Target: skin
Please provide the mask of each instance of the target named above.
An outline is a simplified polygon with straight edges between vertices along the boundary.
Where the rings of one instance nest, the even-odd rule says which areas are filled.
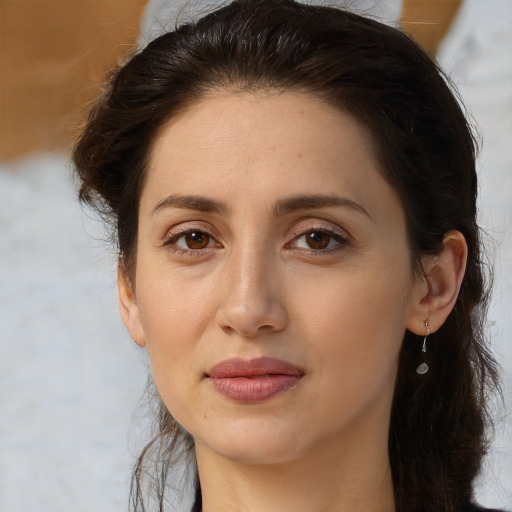
[[[381,177],[368,134],[354,119],[310,95],[299,93],[237,93],[218,90],[176,117],[163,128],[152,150],[140,204],[136,275],[129,280],[120,266],[119,286],[122,317],[133,339],[148,350],[156,386],[169,411],[195,440],[204,511],[394,511],[394,500],[387,448],[390,412],[400,347],[406,329],[425,336],[427,319],[433,333],[441,325],[453,306],[464,271],[466,249],[462,234],[449,232],[441,255],[423,260],[424,276],[413,273],[406,233],[405,214],[395,190]],[[215,364],[233,357],[251,358],[270,355],[302,368],[304,376],[296,386],[262,402],[247,404],[228,399],[214,388],[206,375]],[[336,203],[301,201],[290,202],[290,198],[313,196],[342,199]],[[307,242],[312,233],[321,244]]]

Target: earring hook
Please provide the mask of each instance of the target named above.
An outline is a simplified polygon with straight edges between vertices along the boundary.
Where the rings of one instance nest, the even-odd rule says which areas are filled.
[[[420,375],[424,375],[425,374],[429,371],[429,367],[425,361],[424,360],[416,369],[416,373]],[[425,325],[427,332],[427,333],[424,337],[422,348],[422,352],[425,353],[427,352],[426,345],[427,339],[431,332],[428,322],[429,321],[424,321]]]

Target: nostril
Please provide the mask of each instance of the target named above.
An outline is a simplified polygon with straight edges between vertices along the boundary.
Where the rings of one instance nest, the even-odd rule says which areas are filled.
[[[251,338],[263,333],[267,334],[274,331],[279,331],[283,329],[286,323],[287,315],[284,306],[281,301],[273,297],[269,297],[265,295],[252,293],[249,297],[247,293],[241,297],[233,294],[225,303],[221,304],[216,314],[216,320],[217,326],[221,328],[224,333],[229,334],[238,333],[244,337]]]
[[[258,333],[266,332],[270,332],[276,330],[275,326],[269,324],[265,324],[258,326],[253,329],[249,326],[240,326],[239,329],[227,324],[221,326],[221,329],[227,334],[231,334],[238,333],[245,337],[252,337],[257,336]]]

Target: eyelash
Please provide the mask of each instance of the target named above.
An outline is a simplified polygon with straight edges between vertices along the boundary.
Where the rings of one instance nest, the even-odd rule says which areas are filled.
[[[337,253],[351,244],[349,237],[332,230],[321,227],[310,226],[297,231],[292,240],[284,246],[288,249],[296,249],[309,255],[320,256]],[[210,232],[202,227],[190,227],[171,234],[163,240],[163,246],[165,246],[177,254],[187,256],[200,256],[210,249],[217,248],[222,246]],[[327,247],[318,249],[313,248],[297,247],[295,244],[308,235],[319,234],[326,235],[329,239]],[[177,244],[182,238],[195,233],[208,237],[208,245],[200,248],[180,247]],[[337,244],[333,247],[328,247],[333,241]],[[214,245],[209,245],[213,242]]]
[[[293,248],[294,244],[297,244],[300,240],[308,235],[315,234],[320,234],[327,235],[329,238],[328,246],[334,241],[337,244],[333,247],[330,247],[319,249],[300,247],[295,248],[308,255],[319,257],[337,253],[342,251],[352,243],[348,235],[349,234],[342,234],[334,230],[322,227],[311,225],[312,226],[303,227],[297,232],[291,241],[286,244],[286,247]]]
[[[185,256],[191,256],[191,257],[203,255],[206,250],[211,249],[210,244],[213,241],[216,246],[222,246],[209,231],[203,227],[189,227],[173,233],[164,239],[162,245],[168,248],[174,253]],[[189,248],[179,247],[177,244],[179,240],[195,233],[205,235],[209,238],[208,246],[201,248]]]

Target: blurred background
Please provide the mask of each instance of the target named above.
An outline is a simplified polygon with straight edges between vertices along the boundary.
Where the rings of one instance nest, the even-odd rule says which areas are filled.
[[[147,425],[144,409],[138,407],[146,383],[147,358],[126,335],[118,317],[115,290],[115,256],[109,252],[101,225],[81,210],[75,198],[68,164],[70,147],[83,122],[90,102],[98,95],[109,71],[140,42],[146,41],[177,12],[185,0],[152,0],[146,12],[147,0],[0,0],[0,508],[14,512],[28,511],[49,512],[108,510],[113,512],[127,510],[130,469]],[[494,348],[503,367],[504,404],[496,402],[497,424],[494,444],[477,490],[480,503],[512,510],[512,314],[512,150],[512,0],[374,0],[380,10],[367,9],[370,15],[386,12],[390,23],[400,22],[404,28],[437,58],[456,84],[481,135],[482,149],[479,166],[481,177],[480,221],[488,233],[496,268],[495,296],[490,315]],[[369,5],[371,0],[347,0],[348,6]]]
[[[108,70],[115,66],[119,57],[131,49],[137,38],[140,20],[146,0],[0,0],[0,157],[3,162],[9,162],[36,151],[67,152],[74,129],[80,121],[84,106],[98,94],[98,88],[103,81]]]
[[[7,163],[34,152],[67,152],[77,127],[82,119],[85,105],[96,97],[107,72],[115,66],[119,58],[133,48],[138,36],[141,19],[147,0],[0,0],[0,161]],[[402,18],[406,27],[426,48],[435,53],[457,10],[461,0],[404,0]]]

